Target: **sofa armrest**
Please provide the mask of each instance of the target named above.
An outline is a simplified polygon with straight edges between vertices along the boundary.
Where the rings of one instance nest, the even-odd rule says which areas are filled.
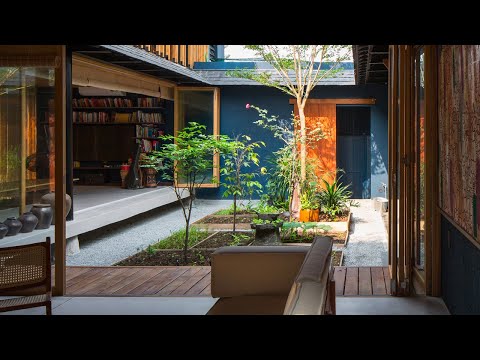
[[[247,247],[236,246],[234,247],[223,247],[215,251],[211,257],[211,292],[213,297],[227,297],[257,295],[287,295],[310,247],[294,246],[251,246]]]

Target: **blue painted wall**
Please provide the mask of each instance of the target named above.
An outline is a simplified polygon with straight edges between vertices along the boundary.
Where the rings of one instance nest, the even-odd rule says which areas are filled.
[[[271,132],[252,123],[258,119],[257,113],[254,109],[247,110],[245,106],[248,103],[267,109],[270,114],[279,115],[281,119],[290,120],[294,105],[289,104],[289,96],[276,89],[260,86],[223,86],[221,90],[220,130],[222,134],[233,136],[240,134],[249,134],[253,140],[263,140],[267,146],[259,151],[261,158],[264,167],[266,158],[281,146],[281,142],[273,137]],[[387,127],[388,123],[388,115],[387,86],[373,84],[361,86],[317,86],[311,94],[309,98],[366,98],[371,97],[376,98],[376,104],[371,106],[371,197],[384,196],[381,182],[387,183],[388,139]],[[198,198],[220,198],[223,191],[222,187],[214,189],[203,189],[198,192]]]
[[[441,241],[442,245],[441,260],[442,297],[451,314],[475,314],[480,315],[480,250],[466,238],[462,234],[449,220],[442,216],[441,223]]]

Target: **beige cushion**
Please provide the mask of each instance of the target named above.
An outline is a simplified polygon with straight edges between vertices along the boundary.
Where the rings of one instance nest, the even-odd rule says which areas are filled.
[[[237,247],[223,247],[217,250],[211,256],[211,293],[213,297],[228,297],[262,295],[277,295],[288,296],[294,280],[310,247],[292,246],[239,246]]]
[[[315,314],[319,315],[323,314],[326,302],[326,297],[328,277],[330,266],[333,241],[331,237],[317,237],[312,244],[310,250],[307,254],[299,272],[290,291],[284,311],[284,315],[290,315]]]
[[[240,296],[236,297],[221,298],[217,302],[209,311],[206,315],[281,315],[283,312],[287,298],[286,296]]]

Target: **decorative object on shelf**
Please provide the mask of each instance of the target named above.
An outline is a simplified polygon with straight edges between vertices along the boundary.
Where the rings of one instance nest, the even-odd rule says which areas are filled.
[[[2,223],[0,223],[0,239],[3,239],[7,233],[8,231],[8,226]]]
[[[126,188],[125,180],[127,175],[129,171],[130,165],[128,164],[122,164],[120,170],[120,174],[122,183],[121,184],[121,188]]]
[[[24,214],[20,216],[18,220],[22,223],[21,233],[28,233],[33,231],[37,225],[38,223],[38,218],[31,212],[25,212]]]
[[[52,211],[52,220],[51,224],[54,225],[55,223],[55,193],[56,192],[52,191],[41,197],[40,202],[42,204],[50,204]],[[69,194],[65,194],[65,211],[64,215],[65,219],[66,217],[70,211],[71,207],[72,200]]]
[[[135,157],[135,158],[132,163],[125,179],[125,184],[127,189],[139,189],[141,186],[140,180],[140,176],[139,159],[141,151],[141,148],[140,143],[137,147],[137,151]]]
[[[37,225],[34,229],[48,229],[50,226],[52,222],[53,216],[53,212],[52,208],[50,204],[33,204],[31,211],[38,219],[38,221]]]
[[[8,217],[6,221],[4,223],[8,228],[8,233],[7,231],[6,236],[14,236],[18,234],[22,227],[22,223],[15,217]]]
[[[157,187],[157,182],[156,178],[157,170],[153,168],[144,168],[145,178],[145,187],[149,188],[153,188]]]

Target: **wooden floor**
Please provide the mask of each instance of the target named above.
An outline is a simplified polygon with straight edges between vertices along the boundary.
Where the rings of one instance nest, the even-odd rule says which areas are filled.
[[[66,294],[72,296],[210,296],[210,266],[197,266],[193,267],[185,266],[159,267],[97,267],[69,266],[66,271],[67,277],[67,289]]]
[[[137,267],[119,266],[107,267],[70,266],[67,269],[67,295],[74,296],[211,296],[211,268],[207,266]],[[335,267],[336,296],[378,296],[390,294],[390,285],[388,273],[388,267]]]
[[[388,267],[335,267],[335,271],[334,275],[336,286],[336,296],[373,296],[390,295],[390,289],[389,272]]]

